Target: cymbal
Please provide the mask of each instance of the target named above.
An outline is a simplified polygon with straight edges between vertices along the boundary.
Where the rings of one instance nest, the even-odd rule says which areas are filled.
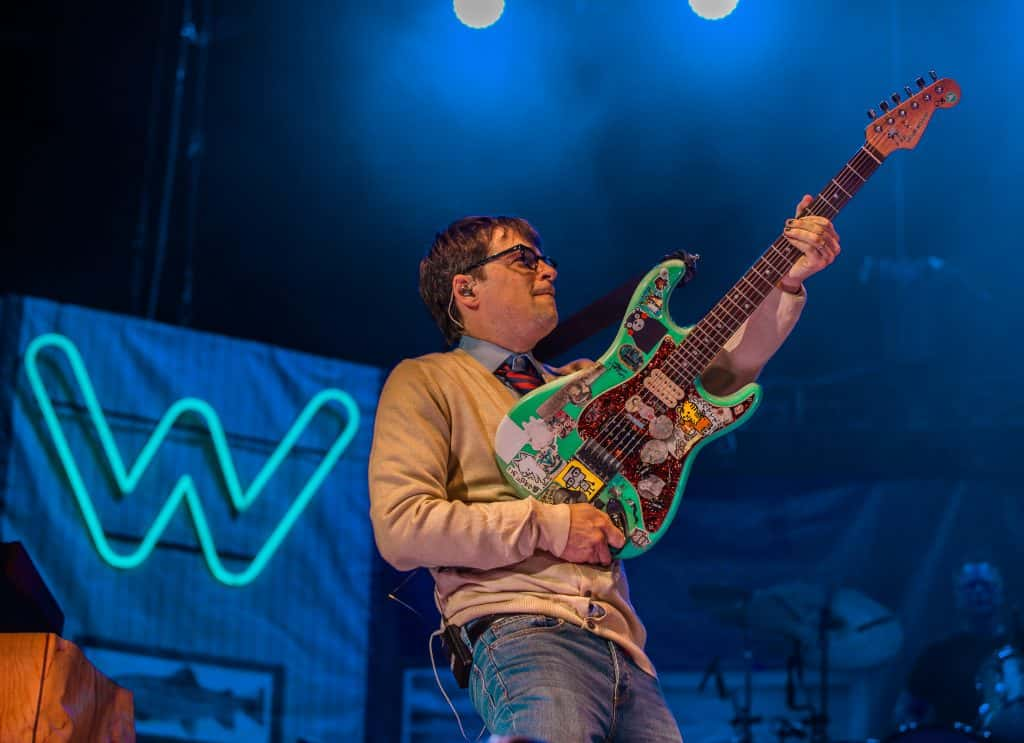
[[[858,669],[876,666],[895,656],[902,644],[903,634],[899,620],[887,609],[862,593],[850,588],[840,588],[829,591],[822,585],[793,582],[755,591],[750,601],[747,611],[752,626],[786,635],[800,642],[804,649],[804,657],[810,665],[820,662],[819,629],[824,619],[830,666],[839,669]]]

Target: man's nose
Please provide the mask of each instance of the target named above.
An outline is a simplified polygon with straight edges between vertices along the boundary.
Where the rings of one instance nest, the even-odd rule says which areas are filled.
[[[539,278],[554,282],[557,277],[558,273],[556,269],[545,261],[541,260],[538,264],[538,272]]]

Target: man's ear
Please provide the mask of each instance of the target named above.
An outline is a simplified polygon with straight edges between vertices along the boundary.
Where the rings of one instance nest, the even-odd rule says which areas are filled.
[[[453,279],[453,294],[457,295],[465,300],[476,299],[476,281],[473,277],[466,275],[456,275]]]

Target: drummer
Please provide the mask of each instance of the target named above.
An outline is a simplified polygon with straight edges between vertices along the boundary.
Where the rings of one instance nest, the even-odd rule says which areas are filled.
[[[978,718],[979,697],[976,687],[976,678],[983,664],[997,649],[1009,640],[1002,620],[1003,598],[1003,579],[997,567],[987,562],[965,562],[954,577],[954,595],[963,623],[961,630],[925,647],[916,659],[897,705],[895,719],[900,724],[913,723],[952,726],[958,723],[974,725]]]

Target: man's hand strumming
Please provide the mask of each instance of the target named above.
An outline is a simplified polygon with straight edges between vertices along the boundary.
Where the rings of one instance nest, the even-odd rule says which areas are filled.
[[[560,557],[570,562],[608,565],[612,562],[610,547],[621,548],[625,541],[624,535],[616,528],[606,513],[588,503],[570,504],[570,526],[567,544]]]

